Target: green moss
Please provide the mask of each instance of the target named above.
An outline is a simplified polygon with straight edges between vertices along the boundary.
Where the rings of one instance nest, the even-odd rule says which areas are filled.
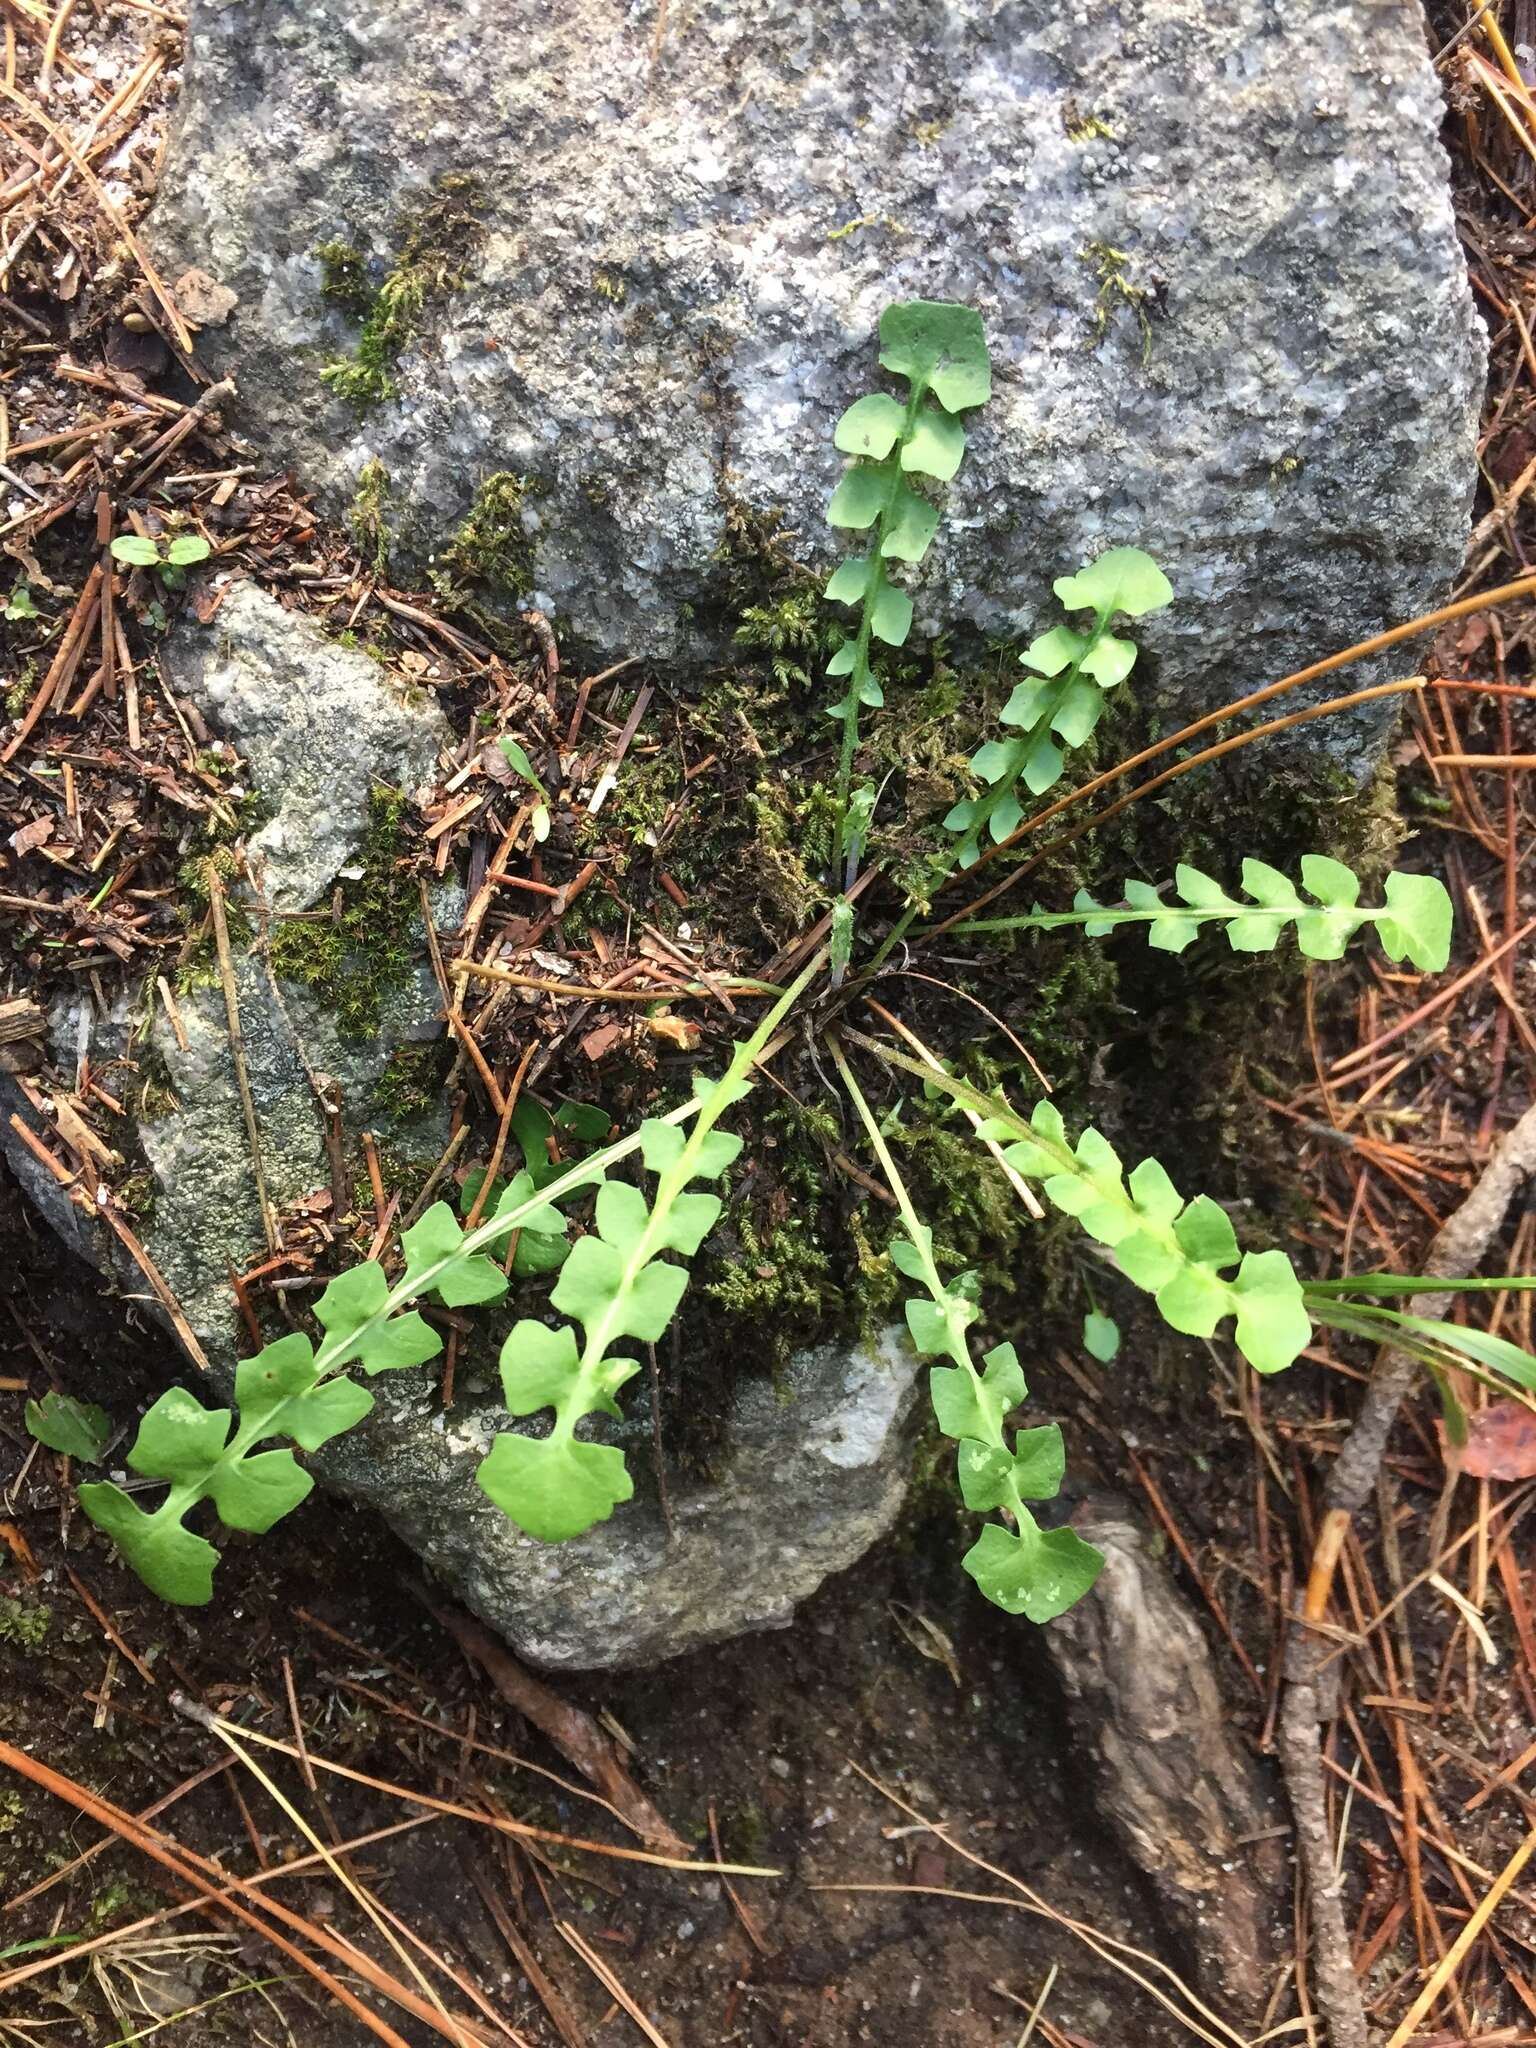
[[[5,691],[3,701],[5,712],[8,718],[20,718],[27,709],[37,685],[39,674],[39,665],[35,657],[29,657],[23,662],[16,678]]]
[[[455,598],[461,586],[481,587],[498,596],[515,598],[526,594],[533,584],[532,541],[521,516],[526,498],[543,489],[538,479],[501,470],[485,478],[477,488],[470,510],[441,555],[435,582],[446,597]]]
[[[390,543],[386,514],[390,489],[388,472],[379,458],[373,457],[359,471],[356,490],[348,515],[348,523],[364,566],[376,577],[383,578],[388,572]]]
[[[734,635],[736,644],[750,651],[763,651],[769,658],[773,674],[780,686],[812,687],[811,673],[829,635],[829,622],[818,592],[813,587],[787,590],[771,602],[745,607]]]
[[[819,600],[822,578],[799,561],[791,545],[796,536],[784,528],[782,511],[756,509],[722,486],[723,534],[714,559],[724,572],[726,609],[740,619],[754,606],[773,606],[789,595],[814,596]]]
[[[322,267],[322,295],[358,318],[364,318],[371,309],[375,293],[368,276],[367,260],[361,250],[351,243],[335,240],[318,245],[314,252]]]
[[[439,1105],[446,1076],[447,1054],[443,1042],[402,1044],[394,1053],[375,1086],[374,1101],[379,1112],[392,1121],[408,1122],[429,1114]]]
[[[822,1313],[830,1294],[837,1293],[830,1256],[804,1217],[796,1214],[761,1237],[749,1217],[739,1220],[735,1229],[740,1249],[730,1263],[701,1291],[729,1313],[747,1318],[777,1317],[810,1309]]]
[[[0,1640],[24,1649],[35,1649],[47,1638],[51,1624],[51,1611],[45,1606],[8,1597],[0,1597]]]
[[[379,785],[370,792],[367,828],[355,864],[363,874],[341,884],[340,914],[325,918],[288,918],[274,923],[269,943],[270,960],[278,978],[305,983],[333,1016],[343,1037],[361,1041],[377,1037],[386,1000],[409,985],[415,966],[411,935],[419,917],[419,899],[411,874],[400,862],[400,836],[408,805],[402,792]]]
[[[397,257],[375,292],[369,289],[363,257],[348,244],[333,241],[317,250],[328,280],[335,279],[335,296],[363,321],[352,356],[331,361],[320,370],[322,381],[362,410],[397,395],[391,372],[395,362],[415,337],[425,304],[459,287],[468,261],[484,232],[477,218],[480,205],[478,182],[467,174],[449,173],[437,179],[431,197],[405,220]]]
[[[190,936],[177,965],[176,986],[179,991],[215,985],[220,980],[216,944],[210,912],[210,869],[228,886],[240,876],[240,861],[228,845],[215,844],[210,851],[198,852],[182,862],[178,870],[179,906]],[[226,926],[233,954],[247,950],[255,937],[255,926],[240,902],[226,893],[224,900]]]
[[[1148,307],[1154,300],[1153,291],[1131,279],[1129,253],[1096,239],[1079,252],[1081,260],[1092,268],[1097,286],[1093,314],[1093,329],[1088,346],[1090,352],[1097,350],[1106,339],[1113,314],[1121,306],[1128,308],[1137,320],[1142,335],[1142,360],[1145,365],[1150,359],[1153,337]]]
[[[0,1836],[12,1833],[20,1824],[25,1814],[25,1805],[21,1795],[13,1790],[0,1791]]]

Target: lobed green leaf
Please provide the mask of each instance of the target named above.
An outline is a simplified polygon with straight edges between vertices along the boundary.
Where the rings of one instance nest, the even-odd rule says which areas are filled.
[[[915,386],[932,391],[946,411],[953,413],[984,404],[991,396],[990,363],[981,316],[975,309],[947,302],[912,301],[887,307],[879,323],[880,363],[893,373],[907,377]]]

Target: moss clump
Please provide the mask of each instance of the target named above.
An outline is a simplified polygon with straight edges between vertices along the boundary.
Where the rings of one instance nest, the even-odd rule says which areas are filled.
[[[825,609],[815,589],[791,589],[766,604],[746,606],[733,638],[740,647],[767,654],[775,680],[782,686],[812,687],[809,665],[814,663],[828,636]]]
[[[446,1072],[446,1052],[443,1043],[407,1043],[397,1049],[375,1085],[374,1102],[379,1112],[391,1121],[405,1123],[427,1115],[440,1103]]]
[[[239,861],[228,845],[214,844],[211,851],[190,856],[178,868],[179,902],[190,933],[176,969],[176,986],[180,992],[212,985],[220,981],[217,950],[209,904],[211,892],[210,873],[216,874],[227,887],[240,873]],[[242,905],[226,893],[224,899],[226,925],[232,952],[247,950],[255,937],[255,927]]]
[[[426,303],[462,285],[466,265],[484,231],[477,217],[480,204],[478,182],[466,174],[450,173],[438,178],[431,198],[406,221],[397,258],[375,291],[368,287],[362,255],[345,243],[325,243],[317,252],[328,277],[338,288],[331,294],[363,320],[352,357],[333,360],[321,370],[322,381],[362,410],[397,395],[391,368],[415,336]]]
[[[26,711],[38,682],[39,666],[35,658],[29,656],[23,663],[15,681],[6,689],[3,700],[6,717],[19,719]]]
[[[340,909],[328,919],[290,918],[275,925],[268,945],[271,964],[278,977],[307,984],[335,1019],[343,1038],[365,1040],[378,1037],[385,1000],[408,986],[415,967],[410,935],[419,911],[415,886],[399,860],[401,831],[408,804],[402,792],[379,785],[370,792],[367,829],[356,862],[363,874],[340,885]]]
[[[368,276],[367,259],[355,245],[338,239],[317,246],[314,253],[322,268],[321,295],[357,318],[364,318],[371,309],[376,292]]]
[[[919,1213],[933,1230],[935,1259],[942,1268],[980,1270],[986,1283],[1008,1287],[1016,1281],[1011,1258],[1029,1218],[996,1161],[980,1149],[968,1126],[959,1125],[946,1104],[909,1103],[901,1122],[888,1125],[888,1134]],[[968,1075],[978,1087],[987,1084]]]
[[[576,837],[579,850],[596,850],[610,843],[616,828],[622,829],[636,848],[651,846],[684,787],[680,763],[672,750],[666,749],[646,759],[627,758],[601,813],[595,817],[584,816],[578,823]],[[624,872],[624,856],[614,863],[613,872]]]
[[[543,488],[537,479],[503,470],[486,477],[477,488],[470,510],[442,554],[434,579],[445,598],[454,599],[463,585],[479,586],[499,595],[516,598],[532,588],[532,542],[521,516],[526,498]]]
[[[381,461],[374,456],[359,471],[356,491],[348,513],[348,523],[364,567],[380,579],[387,574],[389,562],[389,535],[386,517],[390,486],[388,473]]]
[[[741,619],[751,607],[773,606],[787,596],[799,595],[819,598],[822,579],[798,560],[791,546],[799,535],[784,528],[782,511],[755,509],[726,487],[722,489],[723,536],[714,557],[725,573],[724,606]]]
[[[761,1237],[749,1216],[739,1220],[734,1228],[739,1247],[736,1256],[701,1291],[731,1315],[756,1318],[790,1315],[806,1310],[825,1311],[829,1294],[838,1295],[831,1259],[804,1216],[793,1215]]]
[[[4,1596],[0,1601],[0,1640],[23,1649],[36,1649],[47,1638],[51,1624],[51,1612],[47,1607]]]
[[[1128,253],[1096,239],[1079,252],[1081,260],[1092,268],[1097,286],[1093,314],[1093,329],[1088,345],[1089,352],[1095,352],[1105,341],[1114,312],[1122,306],[1130,310],[1138,322],[1142,339],[1142,359],[1144,366],[1150,359],[1154,339],[1148,307],[1157,307],[1156,295],[1150,288],[1134,281],[1130,275],[1130,258]]]

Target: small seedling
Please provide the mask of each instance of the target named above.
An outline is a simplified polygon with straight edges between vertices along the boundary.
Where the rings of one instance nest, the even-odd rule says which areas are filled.
[[[1113,1318],[1095,1309],[1084,1314],[1082,1329],[1082,1337],[1085,1348],[1094,1359],[1103,1364],[1112,1363],[1119,1353],[1121,1338],[1119,1326]]]
[[[129,533],[112,539],[110,551],[115,561],[134,567],[153,570],[167,589],[178,589],[185,581],[185,568],[208,558],[212,551],[210,542],[199,534],[180,535],[161,541]]]
[[[531,826],[536,842],[542,843],[548,838],[551,827],[551,800],[535,771],[525,750],[517,741],[503,735],[498,742],[501,751],[511,768],[531,785],[538,799],[531,814]]]
[[[24,581],[17,581],[5,605],[2,616],[8,621],[36,619],[39,615],[28,584]]]

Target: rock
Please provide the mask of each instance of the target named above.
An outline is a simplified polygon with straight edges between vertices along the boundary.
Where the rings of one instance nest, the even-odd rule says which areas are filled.
[[[793,1357],[779,1383],[745,1381],[727,1424],[722,1475],[678,1493],[671,1536],[658,1505],[641,1497],[575,1543],[548,1547],[524,1536],[476,1487],[473,1471],[508,1418],[500,1402],[464,1394],[445,1415],[433,1373],[395,1373],[373,1383],[378,1407],[363,1427],[312,1457],[318,1475],[379,1511],[451,1589],[530,1660],[583,1669],[650,1662],[746,1629],[782,1624],[829,1573],[851,1565],[891,1526],[904,1494],[918,1362],[902,1331],[891,1329],[873,1347],[828,1345]],[[405,705],[378,663],[328,641],[311,621],[242,584],[231,589],[208,625],[184,617],[166,650],[174,682],[250,764],[272,815],[253,840],[269,903],[293,910],[328,892],[334,874],[364,855],[370,784],[425,778],[448,731],[435,707]],[[385,1146],[430,1164],[448,1139],[441,1108],[402,1124],[380,1101],[380,1079],[402,1046],[441,1035],[440,997],[418,920],[406,967],[380,986],[377,1016],[365,1036],[349,1036],[302,980],[274,980],[258,950],[237,949],[234,986],[267,1186],[280,1209],[317,1196],[322,1210],[332,1181],[319,1090],[342,1103],[349,1172],[358,1171],[357,1131],[372,1128]],[[157,1011],[151,1040],[176,1106],[137,1125],[156,1193],[142,1241],[206,1352],[221,1396],[231,1394],[238,1334],[228,1273],[260,1259],[265,1240],[220,985],[179,996],[180,1033]],[[144,1298],[144,1280],[121,1243],[83,1216],[8,1127],[11,1111],[34,1116],[21,1090],[0,1070],[0,1142],[22,1185],[71,1246]],[[81,995],[48,1020],[57,1065],[71,1073],[84,1044],[99,1062],[123,1047],[133,1016],[129,998],[82,1039]],[[627,1427],[641,1479],[651,1462],[642,1402]],[[457,891],[440,896],[433,913],[445,927],[463,914]],[[29,1010],[20,1023],[36,1033],[42,1016]]]
[[[914,296],[965,300],[983,312],[996,374],[919,596],[919,625],[1019,636],[1051,618],[1048,581],[1109,544],[1143,544],[1167,566],[1181,601],[1144,632],[1160,691],[1189,704],[1222,701],[1432,603],[1459,562],[1472,486],[1482,352],[1452,218],[1434,81],[1416,0],[1380,0],[1364,39],[1352,0],[1123,0],[1068,9],[1037,0],[883,0],[858,8],[742,8],[714,0],[667,14],[589,0],[194,0],[186,92],[151,231],[166,265],[197,264],[239,295],[235,318],[199,343],[209,363],[238,377],[245,424],[341,508],[372,458],[386,467],[401,555],[418,566],[449,543],[482,481],[502,472],[501,598],[531,600],[605,654],[709,654],[731,622],[716,615],[733,509],[782,518],[796,553],[821,566],[834,558],[823,507],[840,465],[830,434],[840,409],[878,382],[873,334],[885,303]],[[360,408],[320,381],[326,366],[356,364],[362,312],[387,275],[400,310],[377,373],[395,392]]]
[[[408,697],[376,660],[323,635],[307,615],[287,610],[250,581],[229,586],[207,626],[186,612],[167,645],[166,658],[175,690],[194,699],[212,726],[235,745],[272,813],[248,842],[248,860],[272,911],[296,911],[316,903],[360,846],[365,828],[367,795],[376,782],[415,792],[431,781],[439,748],[448,744],[452,734],[436,702],[423,691]]]
[[[1208,1645],[1197,1621],[1148,1543],[1145,1531],[1122,1502],[1094,1502],[1074,1514],[1071,1525],[1106,1556],[1094,1593],[1040,1633],[1039,1641],[1063,1686],[1076,1739],[1097,1764],[1098,1801],[1134,1862],[1146,1873],[1176,1929],[1193,1950],[1207,1995],[1230,2017],[1257,2020],[1272,1988],[1274,1956],[1283,1949],[1288,1898],[1276,1826],[1283,1818],[1231,1732]]]
[[[671,1492],[672,1536],[657,1501],[641,1494],[581,1538],[552,1547],[523,1536],[473,1485],[472,1472],[507,1419],[498,1405],[457,1406],[446,1420],[433,1391],[418,1383],[401,1391],[402,1375],[375,1386],[391,1404],[385,1421],[329,1447],[327,1474],[355,1497],[371,1503],[464,1601],[531,1661],[551,1670],[645,1665],[751,1629],[787,1625],[797,1605],[833,1573],[854,1563],[892,1526],[903,1500],[910,1464],[909,1421],[920,1367],[903,1329],[890,1327],[871,1345],[825,1345],[794,1355],[777,1384],[749,1379],[738,1391],[726,1429],[730,1460],[720,1479]],[[648,1468],[642,1402],[634,1401],[627,1431],[639,1484]]]

